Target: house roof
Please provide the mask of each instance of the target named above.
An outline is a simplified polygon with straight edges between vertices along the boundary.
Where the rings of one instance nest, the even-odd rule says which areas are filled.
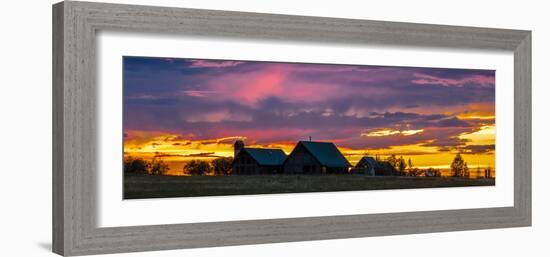
[[[246,151],[259,165],[273,166],[277,166],[282,165],[286,158],[286,154],[280,149],[275,149],[253,148],[243,148],[242,151]]]
[[[366,163],[370,165],[371,167],[375,168],[379,168],[380,166],[380,165],[373,157],[367,156],[365,156],[360,159],[361,160],[357,163],[356,167],[360,168],[361,167]]]
[[[351,165],[334,144],[329,142],[300,141],[298,144],[302,144],[323,166],[332,167],[350,167]]]

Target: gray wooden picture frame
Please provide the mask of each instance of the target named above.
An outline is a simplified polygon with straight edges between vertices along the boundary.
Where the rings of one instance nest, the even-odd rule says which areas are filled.
[[[531,31],[450,26],[266,14],[174,8],[66,1],[53,5],[53,252],[63,255],[79,255],[252,244],[437,232],[527,226],[531,225]],[[249,39],[358,44],[376,44],[514,51],[514,206],[508,207],[433,211],[257,220],[103,228],[96,225],[96,100],[96,33],[100,30],[164,33]]]

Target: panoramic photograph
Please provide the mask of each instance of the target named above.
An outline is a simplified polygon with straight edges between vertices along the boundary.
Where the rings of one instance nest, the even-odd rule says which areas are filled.
[[[243,195],[449,187],[494,186],[496,174],[495,159],[496,126],[495,121],[495,70],[332,64],[123,56],[123,145],[124,199]]]

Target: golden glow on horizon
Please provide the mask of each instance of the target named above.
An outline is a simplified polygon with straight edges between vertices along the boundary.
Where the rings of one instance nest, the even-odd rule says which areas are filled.
[[[236,136],[205,140],[182,139],[180,136],[171,134],[160,134],[153,136],[138,131],[139,139],[126,139],[124,145],[125,156],[130,156],[150,159],[155,157],[160,158],[168,163],[171,169],[170,174],[181,175],[183,166],[187,161],[194,159],[210,160],[219,157],[233,157],[233,142],[238,139],[247,140],[245,136]],[[356,164],[362,156],[369,155],[385,158],[391,155],[402,156],[407,160],[411,159],[415,167],[424,168],[430,167],[444,169],[448,169],[457,151],[456,150],[442,151],[439,147],[426,145],[429,141],[415,144],[392,146],[387,148],[373,149],[369,148],[361,149],[354,149],[339,147],[340,150],[352,165]],[[474,132],[460,134],[458,138],[464,140],[466,146],[473,145],[495,145],[496,125],[484,125]],[[463,157],[471,168],[495,167],[495,157],[494,150],[484,153],[478,154],[464,153]],[[289,155],[297,142],[280,142],[266,145],[247,144],[248,147],[269,148],[279,148]],[[381,130],[383,135],[375,136],[394,136],[411,135],[425,131],[421,130],[407,130],[394,132],[390,130]]]

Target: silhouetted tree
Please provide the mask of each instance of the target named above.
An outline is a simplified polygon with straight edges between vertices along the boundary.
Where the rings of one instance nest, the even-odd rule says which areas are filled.
[[[140,158],[139,158],[128,157],[124,159],[124,171],[125,173],[129,173],[146,174],[148,171],[149,167],[149,163],[144,160]]]
[[[461,153],[457,153],[453,160],[450,167],[451,167],[452,176],[457,177],[466,177],[469,172],[468,171],[468,167],[466,162],[465,162],[460,154]]]
[[[404,158],[401,155],[400,158],[398,159],[397,168],[398,172],[399,170],[399,175],[401,176],[405,175],[406,165]]]
[[[481,176],[481,170],[480,166],[477,166],[476,170],[475,175],[478,179],[480,177],[485,177],[485,175]]]
[[[392,175],[397,175],[401,176],[405,175],[406,164],[402,156],[398,158],[397,159],[396,155],[393,154],[387,158],[386,161],[391,167],[392,171]]]
[[[191,161],[187,163],[184,167],[184,172],[186,172],[191,175],[206,175],[210,173],[211,169],[210,165],[208,162],[201,160],[191,160]]]
[[[232,166],[233,158],[231,157],[221,157],[215,159],[211,161],[211,164],[212,168],[216,175],[230,175]]]
[[[392,155],[388,157],[386,161],[395,169],[397,170],[397,167],[398,159],[393,153]]]
[[[153,175],[163,175],[167,173],[169,169],[168,165],[161,160],[162,159],[153,158],[153,160],[151,161],[149,173]]]

